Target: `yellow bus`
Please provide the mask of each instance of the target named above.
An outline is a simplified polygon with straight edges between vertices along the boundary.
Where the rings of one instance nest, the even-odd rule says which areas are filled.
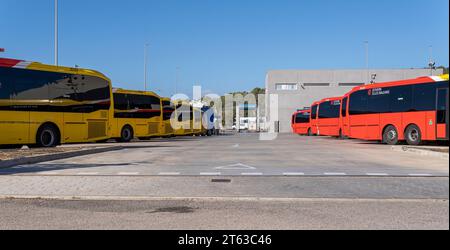
[[[171,119],[172,115],[175,111],[175,108],[170,98],[161,98],[162,116],[162,123],[161,136],[164,137],[170,137],[174,136],[174,130],[171,124]]]
[[[12,59],[0,58],[0,145],[36,145],[42,147],[53,147],[63,143],[92,142],[108,139],[111,128],[109,122],[112,116],[111,94],[111,80],[99,72],[93,70],[46,65],[39,63]]]
[[[192,122],[192,126],[193,130],[192,129],[192,134],[196,136],[201,136],[206,134],[206,130],[202,123],[203,123],[203,118],[202,120],[203,115],[203,111],[200,109],[196,108],[192,108],[191,118]]]
[[[119,89],[113,89],[114,103],[114,117],[112,121],[112,132],[111,137],[121,142],[130,142],[133,138],[146,139],[153,137],[157,137],[161,135],[162,123],[162,116],[161,99],[157,94],[152,92],[138,91]]]
[[[192,112],[192,105],[188,104],[186,101],[182,100],[176,100],[175,102],[174,100],[175,110],[175,116],[177,120],[177,124],[171,124],[175,126],[174,129],[174,135],[176,136],[180,136],[193,135],[193,131],[192,120],[193,117]]]

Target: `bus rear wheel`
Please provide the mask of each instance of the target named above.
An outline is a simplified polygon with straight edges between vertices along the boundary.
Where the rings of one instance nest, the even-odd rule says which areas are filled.
[[[59,143],[60,139],[59,138],[59,134],[58,130],[55,126],[48,124],[47,125],[43,125],[38,131],[36,137],[36,143],[38,147],[47,147],[45,148],[56,147]]]
[[[412,125],[408,126],[405,132],[405,137],[408,144],[414,146],[420,145],[422,142],[422,136],[421,131],[419,127],[415,125]]]
[[[126,125],[128,126],[123,127],[122,131],[121,132],[120,142],[130,142],[134,137],[133,128],[132,130],[131,126]]]
[[[399,142],[399,137],[397,129],[393,126],[389,126],[384,130],[383,137],[383,143],[390,145],[397,145]]]

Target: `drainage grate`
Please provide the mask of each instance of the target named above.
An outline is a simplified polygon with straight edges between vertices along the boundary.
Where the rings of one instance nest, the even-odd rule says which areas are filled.
[[[212,179],[211,182],[214,183],[231,183],[231,179]]]

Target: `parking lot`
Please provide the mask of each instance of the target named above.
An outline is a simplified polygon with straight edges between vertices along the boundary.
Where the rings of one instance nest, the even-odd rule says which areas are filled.
[[[448,177],[449,172],[448,163],[448,156],[425,155],[403,152],[401,145],[393,147],[373,142],[367,142],[355,140],[339,140],[328,137],[304,137],[281,133],[275,141],[260,141],[258,134],[231,134],[218,137],[183,137],[171,139],[156,139],[145,142],[138,142],[127,144],[122,144],[125,148],[121,150],[31,165],[22,166],[0,170],[1,175],[63,175],[86,176],[205,176],[384,176],[443,176]]]
[[[281,133],[275,141],[260,141],[258,134],[230,134],[216,137],[182,137],[121,144],[124,149],[48,162],[0,169],[0,205],[2,212],[0,228],[22,228],[73,229],[80,228],[103,229],[186,229],[190,228],[215,229],[303,229],[307,228],[326,229],[340,228],[359,229],[448,229],[449,224],[448,217],[449,176],[448,154],[407,152],[401,145],[396,147],[355,140],[341,140],[325,137],[305,137]],[[25,210],[30,211],[18,222],[16,218]],[[267,223],[275,215],[280,219],[276,222]],[[98,146],[118,145],[113,143],[106,143]],[[81,223],[79,217],[88,218]]]

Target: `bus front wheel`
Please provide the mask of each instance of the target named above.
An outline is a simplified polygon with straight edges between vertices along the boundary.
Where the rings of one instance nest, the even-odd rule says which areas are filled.
[[[133,130],[130,125],[129,127],[128,125],[122,129],[121,134],[120,142],[130,142],[134,137]]]
[[[60,139],[59,138],[59,133],[58,129],[54,126],[49,124],[45,124],[47,125],[44,125],[38,130],[36,138],[36,142],[37,146],[50,148],[51,147],[56,147],[59,143]]]
[[[412,125],[408,126],[405,132],[405,137],[408,144],[414,146],[420,145],[422,142],[422,138],[421,131],[419,127],[415,125]]]
[[[397,129],[393,126],[388,126],[385,130],[383,134],[383,143],[390,145],[397,145],[399,142],[399,137]]]

